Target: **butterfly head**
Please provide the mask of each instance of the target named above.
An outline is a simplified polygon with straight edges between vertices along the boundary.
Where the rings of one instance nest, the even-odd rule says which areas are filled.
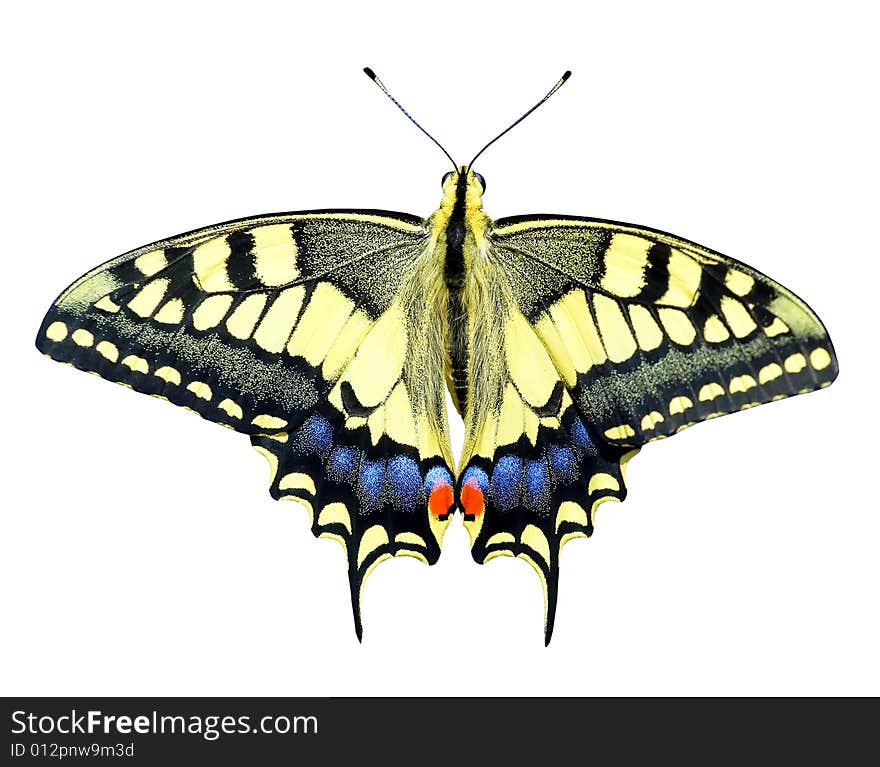
[[[442,187],[445,192],[456,187],[464,176],[468,184],[478,184],[480,188],[480,194],[485,193],[486,185],[485,180],[481,174],[469,169],[464,166],[460,166],[457,171],[451,171],[444,174],[441,180]]]
[[[444,196],[442,206],[451,208],[460,199],[466,208],[482,208],[482,195],[486,187],[486,183],[482,175],[465,166],[459,166],[457,170],[448,172],[443,176],[441,182]]]

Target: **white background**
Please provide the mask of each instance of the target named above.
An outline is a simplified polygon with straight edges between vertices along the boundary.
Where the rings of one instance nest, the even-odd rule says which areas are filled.
[[[262,3],[27,3],[6,10],[2,36],[3,101],[2,506],[0,537],[0,692],[4,694],[468,695],[878,694],[878,506],[876,498],[878,198],[876,22],[866,4],[567,4],[520,4]],[[359,71],[371,65],[399,99],[462,161],[539,98],[566,68],[575,75],[549,103],[485,155],[478,167],[489,183],[485,206],[492,216],[552,211],[612,218],[670,230],[746,261],[803,295],[828,325],[843,369],[833,388],[705,424],[645,449],[629,466],[630,499],[601,509],[595,536],[565,548],[555,640],[543,648],[540,584],[523,561],[501,559],[481,568],[472,562],[460,520],[450,527],[436,568],[403,558],[377,568],[365,590],[363,646],[354,638],[342,550],[334,542],[313,540],[303,508],[270,500],[267,467],[245,439],[174,407],[48,361],[33,349],[33,337],[52,298],[74,278],[113,255],[161,237],[231,218],[270,211],[359,206],[428,214],[437,206],[446,160]]]

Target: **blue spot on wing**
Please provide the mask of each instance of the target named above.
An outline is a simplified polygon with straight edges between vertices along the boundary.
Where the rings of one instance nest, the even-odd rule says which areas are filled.
[[[297,432],[295,446],[300,453],[324,453],[331,448],[333,440],[333,432],[331,424],[320,415],[313,415],[306,420]]]
[[[572,441],[575,447],[585,450],[592,455],[596,454],[597,450],[583,421],[579,418],[575,418],[570,431]]]
[[[412,511],[422,498],[422,477],[417,462],[408,456],[398,455],[389,460],[387,473],[394,505],[400,509]]]
[[[360,458],[359,453],[352,448],[344,447],[337,447],[331,452],[327,465],[328,474],[332,480],[338,483],[345,481],[351,484]]]
[[[534,511],[539,510],[548,495],[548,468],[545,460],[541,459],[527,462],[525,466],[524,479],[525,492],[524,497],[525,505]]]
[[[428,470],[425,476],[424,483],[425,494],[430,495],[438,479],[452,486],[452,477],[448,470],[442,466],[434,466]]]
[[[485,471],[477,466],[470,466],[464,473],[462,480],[462,484],[475,484],[484,495],[488,492],[489,486],[489,478]]]
[[[364,459],[361,463],[360,477],[361,479],[361,485],[366,492],[374,496],[380,496],[384,487],[385,477],[385,464],[383,460],[375,461]]]
[[[361,502],[365,510],[372,511],[382,504],[386,475],[385,460],[374,460],[362,459],[360,469],[360,494]]]
[[[557,481],[564,482],[572,482],[579,474],[575,453],[571,448],[551,445],[549,451],[550,462]]]
[[[493,501],[500,511],[506,511],[518,506],[523,470],[522,460],[516,455],[505,455],[496,461],[492,472],[491,485],[491,492]]]

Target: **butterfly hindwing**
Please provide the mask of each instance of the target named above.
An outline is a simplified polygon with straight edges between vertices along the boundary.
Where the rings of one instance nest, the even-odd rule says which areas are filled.
[[[346,550],[357,634],[361,635],[360,604],[363,581],[378,563],[392,556],[411,556],[430,564],[436,562],[454,499],[445,410],[431,406],[430,391],[442,391],[442,368],[431,369],[428,312],[420,309],[421,318],[405,310],[409,293],[406,289],[370,329],[325,399],[297,429],[283,433],[252,436],[253,444],[269,461],[272,468],[271,494],[278,499],[294,499],[309,508],[314,535],[338,540]]]
[[[471,311],[468,407],[465,416],[466,435],[457,489],[475,560],[481,564],[500,556],[517,556],[527,561],[541,578],[545,599],[545,638],[549,643],[554,621],[561,547],[570,539],[591,535],[596,506],[608,500],[621,501],[625,496],[624,465],[636,450],[606,443],[579,411],[538,334],[513,301],[502,274],[495,269],[475,275],[469,287]]]
[[[347,551],[357,631],[360,635],[360,592],[364,577],[381,558],[404,553],[434,563],[453,495],[445,414],[430,405],[430,389],[416,381],[414,370],[442,384],[443,370],[424,345],[412,340],[432,336],[426,324],[436,308],[413,299],[431,254],[423,224],[414,217],[377,211],[320,211],[264,216],[214,226],[149,245],[109,261],[78,280],[55,301],[38,332],[37,347],[48,356],[198,412],[201,416],[247,434],[272,466],[272,496],[298,500],[311,509],[313,532],[339,540]],[[449,501],[443,515],[428,515],[428,500],[437,482],[447,485]]]

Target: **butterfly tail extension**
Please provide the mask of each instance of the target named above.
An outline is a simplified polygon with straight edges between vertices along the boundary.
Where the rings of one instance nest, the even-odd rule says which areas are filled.
[[[365,580],[378,564],[393,557],[409,556],[430,565],[436,562],[440,553],[439,541],[427,512],[428,503],[438,504],[431,491],[439,479],[451,484],[452,476],[442,458],[420,460],[418,452],[385,438],[374,445],[361,434],[344,428],[344,418],[330,406],[310,416],[299,428],[288,433],[252,436],[253,446],[269,461],[271,475],[270,494],[277,500],[294,500],[309,511],[311,530],[315,536],[337,541],[345,550],[355,628],[358,638],[362,639],[361,600]]]
[[[549,643],[553,631],[558,594],[560,554],[563,546],[571,539],[591,536],[597,507],[605,501],[623,501],[626,494],[623,466],[636,451],[611,446],[603,442],[581,418],[567,396],[554,425],[545,415],[545,423],[539,423],[533,442],[524,434],[516,442],[498,445],[491,459],[481,456],[473,457],[462,472],[458,488],[458,495],[472,543],[473,558],[481,564],[500,556],[518,557],[528,562],[540,578],[544,592],[545,608],[545,643]],[[485,427],[491,431],[496,424],[489,419]]]

